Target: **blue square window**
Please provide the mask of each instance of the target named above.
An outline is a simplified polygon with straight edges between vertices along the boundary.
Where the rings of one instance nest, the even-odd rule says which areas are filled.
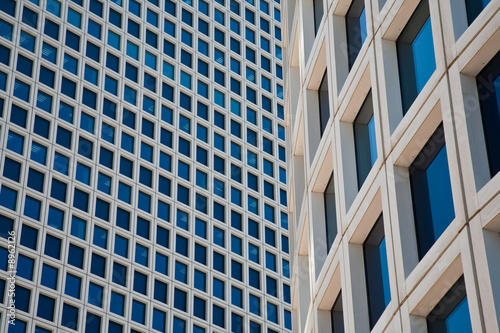
[[[174,290],[174,307],[179,310],[186,312],[187,310],[187,299],[186,301],[187,294],[186,292],[176,288]]]
[[[57,289],[58,277],[58,269],[49,265],[45,264],[43,264],[42,268],[41,283],[42,285],[55,290]]]
[[[65,290],[65,294],[74,297],[78,299],[80,298],[81,284],[81,278],[76,276],[72,274],[67,273],[66,275]]]
[[[91,282],[89,283],[88,296],[88,303],[102,308],[103,304],[102,305],[103,296],[103,292],[104,288],[98,285]]]
[[[49,297],[42,294],[39,295],[37,310],[37,316],[44,319],[51,321],[53,321],[54,313],[55,299]]]
[[[17,275],[26,279],[31,280],[32,280],[33,276],[33,271],[35,260],[20,254],[19,253],[17,260]],[[25,227],[24,225],[23,228],[23,233],[24,231]],[[35,241],[36,243],[36,238]]]
[[[41,206],[42,202],[29,196],[26,196],[24,205],[24,215],[28,217],[30,217],[36,220],[40,220]],[[3,191],[4,187],[3,189],[2,187],[2,193]]]

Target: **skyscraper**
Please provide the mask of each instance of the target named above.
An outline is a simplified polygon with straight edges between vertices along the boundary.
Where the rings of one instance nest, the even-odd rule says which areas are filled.
[[[500,1],[438,0],[401,1],[393,0],[290,0],[284,5],[286,34],[286,108],[290,198],[290,232],[293,236],[292,253],[293,324],[295,332],[497,332],[500,324],[500,304],[498,259],[500,220],[500,135]]]
[[[223,332],[284,332],[291,330],[291,316],[288,241],[281,26],[280,2],[271,0],[199,0],[193,1],[79,0],[71,1],[41,0],[21,1],[5,0],[0,2],[0,118],[1,170],[0,205],[0,332]],[[15,231],[15,326],[9,325],[10,277],[8,237],[11,231]]]

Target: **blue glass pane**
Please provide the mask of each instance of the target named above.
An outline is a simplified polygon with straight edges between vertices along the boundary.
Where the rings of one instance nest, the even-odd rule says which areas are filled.
[[[428,18],[412,44],[415,69],[415,73],[417,86],[417,91],[420,92],[436,68],[433,43],[432,31],[430,18]]]
[[[463,299],[446,319],[446,328],[448,333],[457,332],[473,332],[470,317],[468,302],[467,297]]]
[[[437,239],[447,227],[450,221],[454,219],[455,215],[453,207],[453,198],[451,195],[451,184],[447,159],[446,146],[444,146],[427,169],[427,180],[429,193],[429,197],[432,220],[436,222],[433,227],[435,239]]]

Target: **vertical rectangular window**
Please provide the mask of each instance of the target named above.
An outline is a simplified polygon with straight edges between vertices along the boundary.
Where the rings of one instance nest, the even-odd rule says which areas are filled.
[[[331,318],[331,326],[332,332],[344,332],[344,320],[343,313],[342,296],[342,292],[341,290],[335,301],[330,312]]]
[[[320,86],[318,90],[319,111],[320,129],[320,135],[322,136],[326,128],[326,126],[330,117],[329,103],[328,80],[327,75],[327,71],[325,71]]]
[[[356,164],[358,187],[359,190],[362,186],[371,169],[377,158],[376,142],[373,109],[373,104],[371,90],[365,100],[354,121],[353,126],[355,144]]]
[[[346,15],[346,24],[347,44],[349,63],[349,69],[351,69],[367,36],[366,17],[365,7],[364,0],[354,0],[351,5]]]
[[[337,229],[336,208],[334,186],[334,175],[333,172],[323,194],[324,198],[325,213],[326,233],[328,247],[327,252],[328,252],[332,245],[337,234]]]
[[[432,32],[428,0],[423,0],[419,5],[415,11],[402,32],[396,42],[399,71],[403,113],[405,114],[436,69]]]
[[[363,245],[363,251],[365,266],[365,274],[368,299],[368,304],[370,327],[372,329],[380,317],[391,300],[389,280],[386,244],[384,230],[383,216],[381,215],[376,222],[365,241]]]
[[[500,170],[500,141],[500,53],[497,54],[478,75],[476,79],[480,106],[485,140],[491,177],[495,176]]]
[[[420,259],[425,255],[439,237],[453,220],[455,216],[447,154],[443,126],[440,125],[417,156],[409,169],[411,189],[413,202],[414,219],[417,237],[418,250]]]

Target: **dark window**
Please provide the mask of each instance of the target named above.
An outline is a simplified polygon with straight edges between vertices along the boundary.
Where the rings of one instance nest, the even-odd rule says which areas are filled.
[[[64,304],[63,307],[61,323],[64,326],[74,330],[78,330],[78,326],[79,308],[72,306],[68,304]]]
[[[5,157],[4,163],[4,167],[3,176],[19,183],[20,177],[21,163],[15,161],[7,157]],[[28,184],[27,185],[32,188],[35,187],[36,190],[43,192],[43,180],[44,174],[29,168]]]
[[[53,321],[54,313],[55,299],[49,297],[42,294],[40,294],[38,299],[37,316],[44,319],[51,321]]]
[[[370,329],[373,328],[380,317],[391,300],[389,280],[387,256],[386,243],[384,231],[384,224],[382,215],[381,215],[370,232],[363,245],[366,285],[368,297],[368,305],[370,325]]]
[[[428,0],[422,0],[396,42],[397,49],[403,112],[405,114],[436,69],[436,64],[435,59]]]
[[[434,308],[427,317],[427,329],[429,333],[446,332],[473,332],[472,327],[465,285],[464,277],[462,275],[458,280]]]
[[[113,282],[123,286],[126,286],[127,278],[127,267],[115,262],[113,263],[112,282]]]
[[[443,127],[441,124],[434,133],[411,165],[409,170],[413,204],[414,220],[416,229],[418,250],[420,259],[424,256],[439,237],[453,220],[455,216],[447,154]]]
[[[465,0],[468,24],[471,25],[472,23],[482,11],[490,2],[492,0],[484,0],[480,1],[474,0]]]
[[[490,176],[493,177],[500,171],[500,142],[500,83],[500,53],[498,53],[486,66],[478,75],[476,79],[480,105],[481,110],[481,114],[489,164]]]
[[[343,313],[342,296],[342,292],[340,292],[332,307],[330,311],[331,319],[331,327],[333,332],[344,332],[344,318]]]
[[[326,126],[330,117],[328,84],[327,71],[325,71],[322,81],[318,90],[319,111],[320,129],[320,136],[322,136],[326,128]]]
[[[83,269],[84,258],[85,250],[82,248],[72,244],[69,245],[68,256],[68,264],[72,265],[81,269]]]
[[[186,303],[187,294],[186,292],[175,288],[174,291],[174,306],[175,308],[186,312],[187,310],[187,301]]]
[[[55,237],[50,235],[47,235],[45,241],[45,247],[44,254],[45,254],[52,257],[56,259],[60,259],[61,239]]]
[[[352,67],[367,36],[366,19],[364,0],[356,0],[352,2],[352,3],[346,15],[346,25],[347,43],[349,62],[349,68],[353,68]]]
[[[25,23],[35,29],[37,29],[38,14],[32,10],[29,9],[25,7],[23,7],[23,11],[22,22]]]
[[[92,254],[91,263],[91,273],[101,277],[103,278],[105,277],[106,267],[106,258],[105,258],[94,253]]]
[[[359,190],[361,188],[364,182],[377,158],[377,152],[373,108],[372,95],[370,91],[356,117],[353,124],[355,146],[357,174],[358,188]]]
[[[37,246],[38,230],[27,225],[22,225],[22,230],[20,244],[32,249],[36,251]]]

